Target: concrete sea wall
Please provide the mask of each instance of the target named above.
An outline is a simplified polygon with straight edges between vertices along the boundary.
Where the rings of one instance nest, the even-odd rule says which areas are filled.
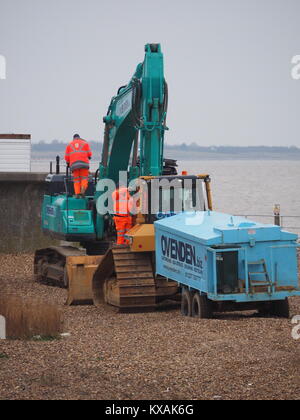
[[[45,179],[47,174],[29,173],[0,173],[0,253],[29,253],[38,248],[50,245],[52,241],[43,235],[41,228],[41,208],[46,186]]]

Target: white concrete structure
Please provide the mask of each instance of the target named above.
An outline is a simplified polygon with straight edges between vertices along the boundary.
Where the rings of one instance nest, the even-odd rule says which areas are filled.
[[[22,134],[0,134],[0,172],[30,172],[31,168],[31,136]]]

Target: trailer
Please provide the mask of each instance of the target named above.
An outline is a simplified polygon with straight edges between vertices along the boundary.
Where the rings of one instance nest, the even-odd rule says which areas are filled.
[[[294,296],[300,296],[297,255],[298,235],[284,231],[280,226],[260,224],[242,217],[237,217],[212,211],[184,213],[155,222],[156,252],[156,274],[177,282],[182,290],[182,299],[181,310],[183,315],[201,318],[211,318],[215,312],[257,309],[261,314],[285,317],[289,317],[289,305],[288,298]]]

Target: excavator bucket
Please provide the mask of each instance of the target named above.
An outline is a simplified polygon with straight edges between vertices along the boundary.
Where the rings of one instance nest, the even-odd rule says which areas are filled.
[[[97,269],[103,258],[103,256],[71,256],[67,258],[66,264],[67,270],[69,287],[68,288],[68,297],[66,303],[68,305],[76,305],[93,304],[93,293],[92,291],[93,277]]]

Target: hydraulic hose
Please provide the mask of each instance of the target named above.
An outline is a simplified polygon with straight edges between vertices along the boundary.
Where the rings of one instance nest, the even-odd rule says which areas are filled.
[[[141,107],[142,87],[141,82],[137,79],[135,79],[133,83],[133,91],[132,110],[133,125],[141,129]]]
[[[164,81],[164,95],[163,110],[164,116],[165,114],[164,124],[166,124],[167,113],[168,109],[168,104],[169,96],[168,85],[165,79]]]

